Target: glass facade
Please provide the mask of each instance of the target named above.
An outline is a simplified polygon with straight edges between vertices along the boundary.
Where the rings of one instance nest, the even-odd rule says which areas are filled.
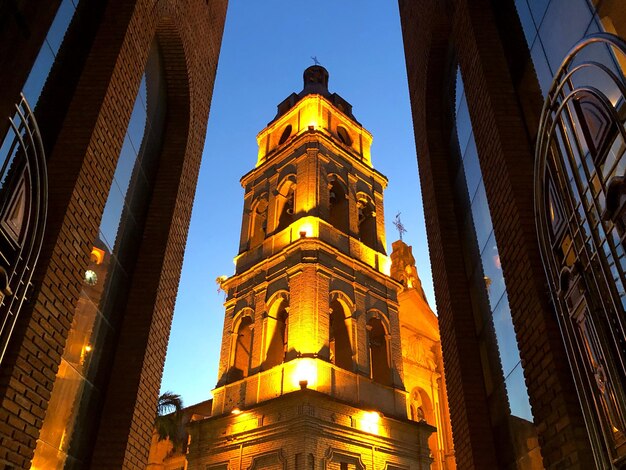
[[[478,314],[476,321],[477,334],[486,351],[490,351],[495,336],[497,360],[502,372],[498,372],[493,362],[485,366],[486,386],[491,406],[501,406],[501,397],[505,396],[508,402],[508,428],[516,443],[515,454],[517,468],[542,468],[538,444],[518,347],[510,311],[506,288],[478,157],[460,70],[457,74],[456,89],[456,129],[461,159],[456,180],[457,191],[464,193],[460,198],[469,204],[463,224],[465,239],[470,255],[467,261],[467,275],[473,290],[474,303]],[[530,461],[539,467],[527,466]],[[484,352],[485,356],[489,357],[489,352]]]
[[[63,0],[60,6],[38,55],[34,63],[28,78],[23,88],[22,92],[32,107],[36,105],[63,39],[76,10],[78,4],[78,0]]]
[[[50,72],[64,36],[75,13],[78,0],[63,0],[57,12],[42,46],[32,67],[28,77],[22,89],[22,92],[31,108],[34,109],[38,101],[47,78]],[[15,132],[11,129],[6,135],[0,136],[0,163],[9,165],[8,159],[14,159],[17,147],[12,148],[13,141],[15,137]],[[12,116],[18,126],[21,121],[18,115]]]
[[[624,249],[624,174],[626,167],[626,133],[624,122],[626,46],[622,40],[606,35],[586,40],[574,50],[573,45],[590,34],[600,32],[611,33],[624,37],[626,18],[623,1],[607,0],[560,2],[550,1],[542,18],[523,22],[527,40],[534,35],[542,41],[544,54],[531,57],[537,68],[547,68],[553,76],[539,77],[544,95],[549,95],[539,130],[535,188],[540,245],[554,304],[597,468],[622,468],[626,461],[626,392],[624,381],[626,370],[626,319],[624,312],[626,293],[626,253]],[[564,31],[551,31],[549,25],[555,24],[566,9],[572,24],[564,25]],[[516,2],[520,14],[534,2]]]
[[[112,341],[116,334],[123,305],[130,279],[129,273],[133,266],[150,193],[151,182],[156,167],[165,115],[165,90],[160,68],[158,48],[154,46],[151,51],[146,70],[151,72],[142,78],[103,213],[98,236],[94,241],[89,264],[82,274],[84,278],[83,287],[76,307],[73,321],[38,442],[32,469],[82,468],[85,463],[85,454],[94,426],[90,425],[97,416],[109,362],[112,357]]]
[[[626,31],[626,17],[622,0],[541,0],[515,0],[517,9],[542,92],[546,95],[562,62],[572,47],[584,37],[594,33],[605,31],[624,35]],[[592,48],[579,58],[581,61],[592,56],[597,60],[610,59],[617,67],[617,61],[606,45],[599,45]],[[607,79],[598,73],[594,78],[606,84]]]

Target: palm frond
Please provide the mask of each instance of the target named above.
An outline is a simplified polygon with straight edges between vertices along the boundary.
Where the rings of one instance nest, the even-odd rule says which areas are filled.
[[[159,436],[159,440],[169,439],[173,444],[175,449],[184,441],[184,431],[182,421],[182,413],[183,405],[182,398],[177,394],[168,391],[161,394],[158,400],[155,421],[155,427]]]

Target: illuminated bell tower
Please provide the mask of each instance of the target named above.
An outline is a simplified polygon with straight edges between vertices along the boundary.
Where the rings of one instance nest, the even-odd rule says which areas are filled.
[[[218,384],[213,393],[212,417],[190,425],[189,468],[334,468],[341,469],[374,468],[394,468],[427,469],[430,465],[427,438],[434,428],[407,420],[407,394],[404,383],[397,294],[401,284],[389,276],[390,261],[385,252],[383,192],[388,180],[372,166],[370,151],[373,136],[354,118],[351,105],[337,94],[328,92],[328,71],[317,64],[305,70],[303,90],[279,103],[276,117],[256,136],[259,148],[256,167],[240,179],[245,192],[242,227],[235,274],[220,284],[227,295]]]

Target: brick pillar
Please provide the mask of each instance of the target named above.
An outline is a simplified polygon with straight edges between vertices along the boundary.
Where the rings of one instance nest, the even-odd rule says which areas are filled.
[[[124,316],[109,382],[91,468],[142,468],[147,461],[163,367],[181,268],[203,146],[227,3],[225,0],[208,4],[202,1],[162,4],[156,35],[162,52],[167,88],[167,115],[159,166],[144,228],[143,236],[131,282],[129,297],[124,309]]]
[[[419,157],[418,164],[441,337],[457,465],[459,469],[493,469],[498,467],[490,420],[473,311],[466,271],[461,228],[463,209],[455,198],[451,149],[452,120],[445,105],[454,96],[449,81],[450,75],[454,76],[449,39],[449,25],[441,2],[433,0],[399,1],[416,144]]]
[[[548,290],[537,244],[533,202],[534,160],[534,145],[527,133],[523,113],[516,95],[490,1],[455,0],[453,36],[457,51],[489,205],[507,289],[508,297],[545,466],[580,466],[591,469],[594,465],[582,417],[554,311],[549,304]]]
[[[158,27],[158,37],[164,58],[169,101],[160,163],[147,213],[127,297],[118,310],[123,317],[118,330],[118,343],[110,353],[112,366],[97,371],[102,378],[104,409],[93,467],[141,468],[147,459],[165,352],[204,137],[227,1],[154,2],[150,0],[111,0],[94,5],[90,2],[79,3],[80,20],[72,24],[36,110],[48,158],[50,188],[48,223],[29,305],[24,305],[0,373],[0,462],[28,469],[73,317],[92,243],[96,235],[148,53]],[[82,437],[89,440],[99,427],[99,409],[95,410]],[[194,84],[193,92],[189,92],[189,82]]]
[[[292,359],[294,351],[303,354],[315,354],[328,350],[329,344],[329,289],[330,279],[318,271],[315,264],[300,264],[300,269],[290,277],[289,282],[290,301],[288,343],[288,359]]]

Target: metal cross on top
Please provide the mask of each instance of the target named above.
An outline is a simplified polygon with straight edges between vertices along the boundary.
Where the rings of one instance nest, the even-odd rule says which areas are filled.
[[[393,223],[397,229],[399,233],[400,240],[402,241],[403,234],[407,232],[407,231],[402,223],[400,219],[401,212],[398,212],[395,217]]]
[[[311,56],[311,59],[314,61],[314,65],[321,65],[321,64],[317,58],[316,56]]]

